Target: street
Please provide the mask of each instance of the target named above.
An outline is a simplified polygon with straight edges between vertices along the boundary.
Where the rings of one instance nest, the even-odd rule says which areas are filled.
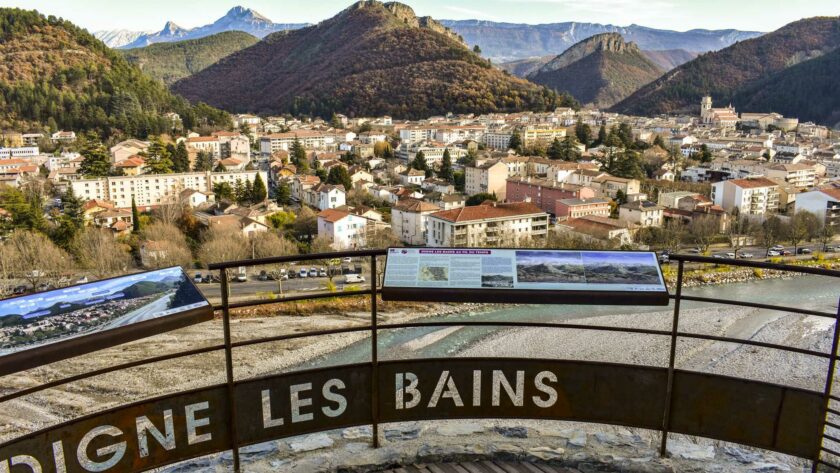
[[[254,299],[269,294],[279,294],[281,282],[284,296],[293,295],[297,293],[316,292],[327,292],[328,277],[286,279],[279,282],[270,280],[266,281],[258,281],[255,276],[249,276],[247,282],[241,282],[231,281],[229,285],[232,300]],[[196,284],[205,297],[212,303],[221,303],[221,283],[215,282],[213,283],[200,283]],[[339,292],[345,288],[345,275],[338,275],[333,277],[333,282]],[[360,289],[369,289],[369,277],[365,274],[365,283],[351,285]]]

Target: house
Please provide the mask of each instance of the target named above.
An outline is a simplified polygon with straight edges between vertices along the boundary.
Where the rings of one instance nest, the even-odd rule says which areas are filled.
[[[431,203],[415,199],[404,199],[396,204],[391,210],[391,228],[394,236],[404,243],[411,245],[426,245],[426,226],[427,216],[435,212],[439,212],[441,208]]]
[[[816,189],[798,194],[796,199],[795,208],[795,212],[807,211],[816,215],[819,220],[840,230],[840,188],[832,187],[823,187],[825,188]]]
[[[737,212],[741,215],[763,216],[771,212],[776,212],[779,208],[779,199],[778,184],[766,178],[753,178],[749,179],[734,179],[713,183],[711,195],[714,204],[719,206],[729,213]]]
[[[799,163],[797,164],[776,164],[767,167],[764,172],[765,176],[769,178],[777,178],[782,179],[797,188],[808,188],[814,186],[816,178],[816,166]]]
[[[319,176],[307,175],[297,175],[291,180],[290,191],[292,199],[302,203],[305,193],[310,189],[321,182]]]
[[[332,185],[324,183],[319,183],[304,191],[303,203],[321,210],[332,209],[339,207],[344,206],[346,202],[346,193],[343,186],[339,185]]]
[[[422,182],[421,187],[423,190],[428,192],[453,193],[455,190],[454,185],[447,181],[442,179],[436,178],[427,178]]]
[[[211,192],[201,192],[191,189],[187,189],[179,193],[179,198],[180,202],[184,203],[193,209],[204,205],[209,202],[215,202],[215,194]]]
[[[448,194],[432,193],[427,195],[425,200],[439,207],[443,210],[449,210],[464,207],[466,203],[466,195],[455,193]]]
[[[546,237],[548,225],[548,214],[530,202],[503,203],[486,202],[479,205],[440,211],[428,215],[426,232],[427,238],[426,245],[434,247],[496,246],[494,247],[516,246],[532,239],[540,239]]]
[[[594,189],[611,198],[615,199],[620,190],[626,196],[633,194],[638,194],[640,191],[640,181],[635,179],[630,179],[622,178],[606,174],[593,178],[591,182]]]
[[[130,176],[136,176],[142,174],[145,167],[145,161],[140,155],[134,155],[116,163],[114,166],[117,170],[121,171],[123,175]]]
[[[327,209],[320,212],[317,217],[318,236],[325,236],[330,242],[332,247],[336,250],[342,250],[360,248],[366,246],[366,237],[367,233],[366,229],[368,222],[366,218],[352,214],[351,212],[337,209]]]
[[[524,178],[514,177],[506,180],[506,200],[510,202],[531,202],[544,211],[550,213],[556,212],[556,201],[564,199],[590,199],[595,197],[596,193],[592,188],[553,180],[528,177]]]
[[[632,243],[635,230],[635,226],[630,223],[601,216],[592,215],[588,215],[574,219],[570,219],[558,224],[558,230],[563,230],[570,231],[582,236],[599,240],[608,241],[614,241],[622,245]]]
[[[664,208],[651,201],[641,200],[620,205],[619,210],[619,220],[637,225],[641,227],[661,227],[663,223],[663,214]]]
[[[143,152],[147,151],[151,142],[134,139],[130,139],[118,143],[110,148],[111,162],[116,165],[128,159],[136,156]]]
[[[223,214],[225,215],[210,216],[205,220],[206,225],[211,228],[227,228],[235,230],[239,232],[245,237],[249,237],[257,233],[267,231],[269,226],[251,218],[233,214]]]
[[[469,166],[465,168],[465,186],[464,190],[467,195],[473,195],[481,193],[495,194],[498,200],[502,201],[506,199],[506,194],[508,171],[508,166],[500,160],[488,162],[478,166]]]
[[[108,229],[112,231],[117,235],[121,235],[129,233],[133,227],[133,220],[131,211],[125,210],[105,210],[98,213],[93,216],[93,224],[99,227]]]
[[[403,172],[399,174],[400,183],[404,185],[421,185],[426,177],[424,171],[419,170],[412,168],[410,168]]]
[[[93,222],[95,215],[105,211],[112,211],[116,209],[115,205],[111,202],[99,199],[93,199],[84,203],[82,207],[83,220],[87,223]]]
[[[70,143],[75,142],[77,138],[75,132],[71,131],[57,131],[51,135],[51,139],[53,142]]]
[[[558,220],[579,218],[588,215],[594,215],[598,216],[609,217],[611,212],[610,200],[599,198],[582,199],[572,198],[570,199],[561,199],[556,201],[555,210],[554,214]]]

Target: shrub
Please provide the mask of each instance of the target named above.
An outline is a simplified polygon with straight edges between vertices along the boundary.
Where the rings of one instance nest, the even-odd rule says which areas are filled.
[[[765,278],[764,277],[764,273],[762,269],[758,268],[754,268],[753,270],[753,274],[756,278],[761,279]]]

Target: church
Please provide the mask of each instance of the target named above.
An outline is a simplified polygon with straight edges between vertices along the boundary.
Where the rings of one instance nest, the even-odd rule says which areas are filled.
[[[712,98],[709,96],[704,96],[701,101],[701,120],[703,124],[721,127],[735,127],[739,119],[734,107],[730,104],[727,108],[712,108]]]

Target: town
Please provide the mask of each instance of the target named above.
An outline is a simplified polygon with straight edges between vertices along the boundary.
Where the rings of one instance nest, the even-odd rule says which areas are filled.
[[[185,130],[178,115],[170,112],[171,132],[144,140],[131,137],[102,141],[98,135],[67,130],[3,130],[0,152],[0,217],[7,242],[2,247],[2,279],[28,280],[29,288],[3,287],[8,292],[48,287],[81,270],[103,277],[135,267],[152,268],[180,265],[190,270],[217,261],[274,255],[390,246],[624,248],[656,249],[666,253],[682,249],[707,255],[716,243],[723,248],[714,255],[751,258],[830,252],[840,218],[840,134],[828,128],[771,113],[738,112],[732,107],[714,108],[711,96],[698,103],[701,114],[651,117],[628,116],[591,109],[558,108],[552,112],[437,116],[415,121],[395,120],[390,117],[350,118],[337,113],[328,119],[240,114],[224,129]]]

